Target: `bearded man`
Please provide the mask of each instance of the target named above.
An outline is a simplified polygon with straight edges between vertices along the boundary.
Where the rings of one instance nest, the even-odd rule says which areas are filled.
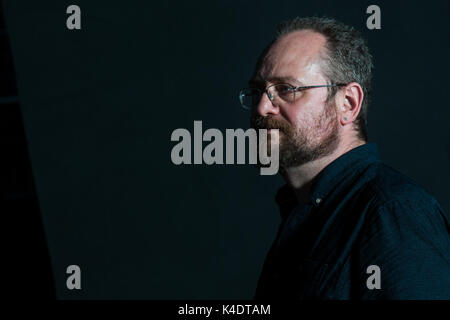
[[[241,90],[240,97],[242,105],[251,111],[251,126],[256,129],[269,129],[269,135],[278,135],[280,173],[287,183],[276,194],[282,220],[276,237],[266,257],[255,294],[255,299],[450,299],[450,253],[449,218],[435,199],[415,182],[380,161],[376,144],[367,142],[367,118],[371,81],[372,59],[365,41],[356,30],[333,19],[312,17],[292,19],[279,25],[277,36],[261,54],[248,88]]]

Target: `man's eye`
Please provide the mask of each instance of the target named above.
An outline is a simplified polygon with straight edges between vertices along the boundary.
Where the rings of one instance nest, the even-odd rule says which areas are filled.
[[[276,90],[279,95],[284,95],[289,94],[293,92],[292,88],[288,86],[280,85],[281,86],[276,86]]]

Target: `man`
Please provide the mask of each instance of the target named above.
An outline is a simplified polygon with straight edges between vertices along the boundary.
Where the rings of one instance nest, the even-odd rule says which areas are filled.
[[[255,129],[279,129],[280,173],[287,183],[276,195],[282,219],[276,238],[267,255],[254,298],[302,299],[450,299],[450,245],[448,217],[434,198],[418,185],[397,171],[380,162],[376,145],[367,141],[366,120],[370,89],[372,61],[369,51],[363,39],[354,29],[329,18],[296,18],[280,25],[277,37],[261,55],[248,88],[241,91],[240,98],[243,106],[252,110],[251,123]]]

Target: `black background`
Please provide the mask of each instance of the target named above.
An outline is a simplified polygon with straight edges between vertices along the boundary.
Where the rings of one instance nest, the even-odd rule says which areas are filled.
[[[15,204],[24,204],[16,195],[35,199],[39,206],[5,211],[7,215],[15,215],[10,226],[16,236],[10,241],[20,245],[14,261],[22,266],[15,278],[20,291],[26,269],[39,278],[46,269],[45,260],[51,263],[57,298],[66,299],[251,299],[265,255],[274,237],[280,220],[272,195],[284,183],[279,176],[263,176],[251,165],[173,165],[170,158],[172,130],[186,128],[193,133],[193,120],[203,120],[203,128],[248,128],[248,113],[240,107],[237,97],[240,88],[246,86],[258,54],[272,38],[278,22],[295,16],[326,15],[356,27],[365,35],[374,58],[373,96],[369,111],[369,140],[377,143],[383,160],[419,182],[438,199],[445,211],[450,211],[447,183],[450,179],[449,88],[448,2],[323,1],[175,1],[156,3],[149,1],[41,1],[7,0],[2,3],[17,84],[17,102],[2,100],[3,113],[20,105],[28,152],[9,149],[4,154],[9,161],[2,171],[10,175],[17,163],[14,157],[30,158],[31,169],[26,182],[30,191],[13,193]],[[82,290],[66,289],[66,267],[72,264],[80,265],[82,272]],[[81,30],[68,30],[66,9],[71,3],[81,7]],[[366,9],[371,3],[381,7],[381,30],[368,30]],[[3,120],[3,146],[11,144],[8,122]],[[40,213],[46,236],[29,227],[39,226]],[[40,284],[35,284],[33,293],[39,295]],[[45,243],[35,251],[32,244]],[[51,259],[46,259],[45,242]]]

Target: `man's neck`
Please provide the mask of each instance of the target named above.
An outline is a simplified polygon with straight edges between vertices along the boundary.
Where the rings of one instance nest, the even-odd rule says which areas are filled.
[[[308,203],[311,186],[318,174],[329,164],[347,152],[366,143],[362,141],[357,141],[346,145],[341,145],[331,154],[296,167],[283,168],[281,174],[287,183],[294,191],[299,203]]]

